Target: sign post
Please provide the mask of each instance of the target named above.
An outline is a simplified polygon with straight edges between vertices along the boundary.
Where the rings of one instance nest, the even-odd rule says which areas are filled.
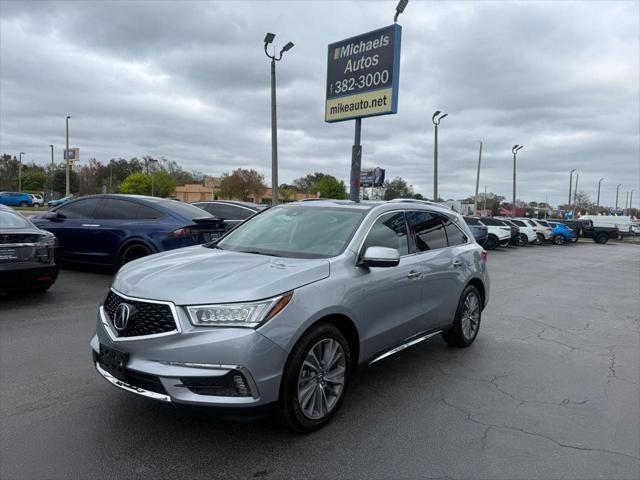
[[[355,132],[352,150],[350,181],[350,200],[359,202],[362,150],[361,141],[361,121],[365,117],[397,113],[401,35],[401,25],[394,24],[389,26],[328,45],[328,58],[325,115],[325,122],[336,122],[355,119]]]

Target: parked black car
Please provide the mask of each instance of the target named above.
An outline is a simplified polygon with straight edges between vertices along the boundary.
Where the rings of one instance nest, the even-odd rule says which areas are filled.
[[[222,220],[232,228],[241,223],[258,212],[267,208],[267,206],[248,202],[221,200],[214,200],[210,201],[203,201],[190,203],[208,212],[217,218]]]
[[[474,236],[477,243],[481,245],[484,245],[487,239],[488,233],[488,228],[480,222],[477,218],[464,216],[465,222],[469,227]]]
[[[58,268],[55,261],[57,242],[54,234],[39,229],[28,219],[8,206],[0,205],[0,292],[6,292],[22,290],[46,291],[57,280]]]
[[[519,226],[515,224],[512,220],[506,219],[500,219],[504,224],[510,227],[511,231],[511,245],[522,246],[526,244],[522,237]]]

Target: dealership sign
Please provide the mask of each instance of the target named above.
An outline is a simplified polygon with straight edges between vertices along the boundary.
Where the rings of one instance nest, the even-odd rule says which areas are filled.
[[[378,115],[397,113],[400,55],[401,27],[396,24],[328,45],[328,58],[325,115],[325,121],[333,122]]]
[[[360,187],[378,187],[383,186],[385,178],[385,170],[378,167],[374,168],[376,169],[362,170],[360,177]]]

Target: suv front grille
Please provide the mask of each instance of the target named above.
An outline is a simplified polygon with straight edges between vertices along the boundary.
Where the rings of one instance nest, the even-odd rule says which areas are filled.
[[[177,331],[177,325],[169,304],[153,303],[125,298],[110,290],[102,306],[109,319],[114,332],[118,338],[162,334]],[[116,311],[119,305],[124,303],[129,306],[129,317],[125,328],[120,331],[114,326]]]

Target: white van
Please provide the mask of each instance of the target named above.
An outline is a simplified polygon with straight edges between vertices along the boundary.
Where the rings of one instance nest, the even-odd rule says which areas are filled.
[[[582,215],[579,220],[591,220],[594,227],[617,227],[621,233],[634,233],[634,227],[637,228],[637,222],[633,221],[631,216],[616,216],[594,215]]]

